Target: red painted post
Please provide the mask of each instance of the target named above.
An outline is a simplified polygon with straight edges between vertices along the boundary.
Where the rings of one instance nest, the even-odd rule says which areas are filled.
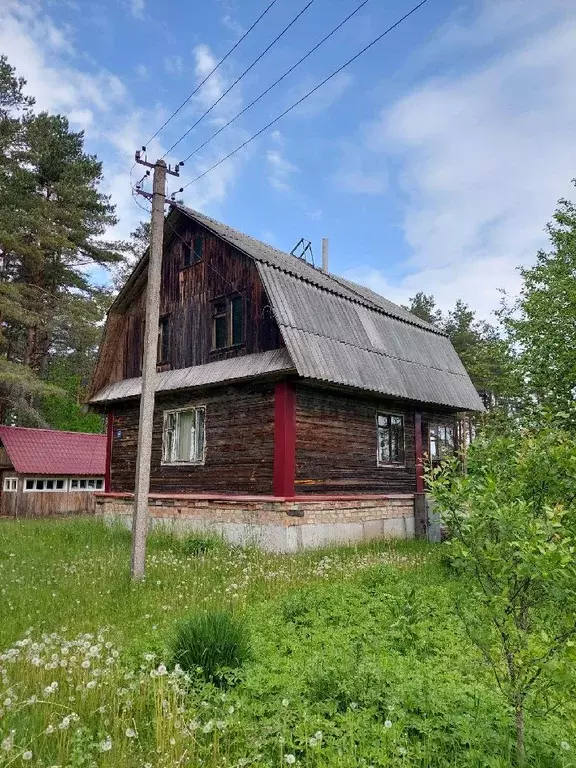
[[[107,429],[106,452],[106,460],[104,484],[104,489],[106,493],[109,493],[111,489],[111,468],[112,450],[113,440],[114,418],[114,414],[112,410],[107,413]]]
[[[422,412],[416,409],[414,417],[416,468],[416,493],[424,493],[424,479],[423,456],[422,416]]]
[[[284,380],[276,383],[275,392],[274,470],[273,485],[274,496],[291,497],[295,496],[295,467],[296,459],[295,455],[296,441],[296,405],[295,392],[291,383]]]

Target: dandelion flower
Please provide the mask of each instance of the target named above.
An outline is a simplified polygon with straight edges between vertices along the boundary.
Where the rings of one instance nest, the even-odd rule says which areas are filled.
[[[290,754],[285,755],[285,758],[284,758],[287,764],[292,765],[296,762],[296,759],[294,755],[290,753]]]
[[[318,740],[314,737],[310,737],[308,741],[309,746],[312,747],[316,747],[318,743]]]
[[[568,751],[570,750],[570,744],[566,741],[565,740],[560,743],[561,750]]]
[[[136,737],[136,734],[135,730],[131,728],[127,728],[125,732],[126,737],[131,739]]]
[[[23,752],[21,756],[22,760],[25,761],[29,761],[32,759],[33,755],[32,751],[28,750],[24,752]]]
[[[112,741],[110,736],[107,736],[105,740],[101,741],[99,744],[99,750],[102,752],[106,752],[111,750],[112,748]]]
[[[282,701],[282,706],[284,707],[288,707],[289,705],[289,700],[286,698],[285,697]]]
[[[323,736],[323,735],[322,731],[318,730],[314,735],[314,736],[318,741],[322,740]]]
[[[393,722],[387,719],[384,723],[385,728],[388,729],[392,728]]]

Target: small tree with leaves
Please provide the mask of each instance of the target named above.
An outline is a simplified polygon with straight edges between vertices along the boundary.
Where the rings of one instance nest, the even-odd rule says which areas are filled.
[[[450,535],[450,559],[463,581],[463,588],[457,603],[457,610],[470,637],[482,653],[513,716],[516,742],[516,765],[524,766],[527,758],[525,727],[527,712],[546,708],[552,698],[561,699],[571,663],[575,661],[576,610],[576,448],[570,434],[550,424],[538,431],[479,438],[469,451],[467,475],[461,472],[455,459],[429,475],[429,486]]]

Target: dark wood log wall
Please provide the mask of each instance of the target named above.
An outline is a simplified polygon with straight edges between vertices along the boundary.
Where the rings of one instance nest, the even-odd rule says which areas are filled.
[[[296,407],[296,494],[411,493],[416,491],[414,423],[414,408],[383,399],[359,397],[351,394],[334,392],[300,384],[297,388]],[[406,462],[404,467],[386,467],[377,465],[376,412],[401,413],[404,417]],[[422,422],[453,419],[450,415],[426,412]],[[427,449],[427,427],[423,429],[424,449]]]
[[[158,397],[155,409],[151,466],[151,493],[194,493],[215,492],[227,494],[271,494],[273,490],[274,430],[274,385],[269,383],[239,385],[208,390],[203,393],[179,393]],[[161,464],[163,411],[193,405],[206,405],[206,458],[203,466],[166,466]],[[134,491],[135,467],[139,411],[138,402],[118,404],[114,409],[114,437],[112,447],[111,492]]]
[[[162,268],[161,299],[161,316],[168,316],[170,356],[158,370],[176,369],[208,363],[216,360],[278,348],[283,345],[280,333],[269,309],[269,303],[254,262],[248,257],[191,221],[183,220],[172,225],[179,235],[166,240]],[[140,284],[120,315],[114,312],[110,316],[92,388],[92,395],[108,383],[141,375],[142,349],[144,331],[145,285]],[[244,297],[244,338],[242,344],[220,350],[212,350],[212,303],[215,299],[239,294]],[[191,244],[197,234],[203,238],[203,255],[201,259],[184,268],[183,241]]]

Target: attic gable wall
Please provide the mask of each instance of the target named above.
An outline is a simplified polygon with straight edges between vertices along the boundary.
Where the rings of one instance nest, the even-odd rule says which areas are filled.
[[[218,360],[280,348],[283,344],[278,328],[268,307],[268,300],[255,264],[251,259],[198,224],[176,214],[167,224],[162,267],[160,315],[169,317],[170,350],[168,363],[158,367],[159,372],[205,364]],[[91,396],[108,384],[141,375],[146,291],[145,272],[137,267],[117,302],[110,311],[91,390]],[[240,294],[244,299],[244,340],[242,344],[222,350],[212,350],[212,320],[214,299]],[[201,260],[184,267],[183,243],[192,243],[194,237],[199,235],[203,238],[203,255]]]

